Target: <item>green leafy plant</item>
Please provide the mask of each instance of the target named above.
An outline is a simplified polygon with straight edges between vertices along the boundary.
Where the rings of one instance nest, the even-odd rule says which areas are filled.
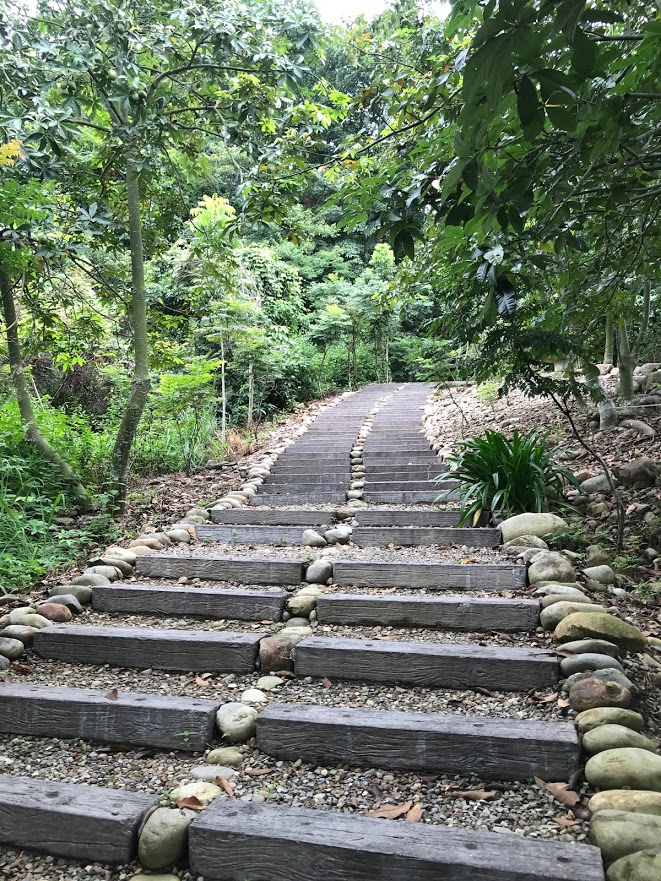
[[[561,500],[565,481],[577,486],[574,476],[566,469],[555,463],[545,442],[533,433],[522,435],[515,429],[511,440],[496,431],[486,430],[484,436],[459,442],[457,453],[449,457],[450,477],[458,482],[461,508],[460,526],[470,520],[475,525],[484,511],[490,511],[492,515],[509,516],[525,512],[544,512],[549,510],[551,493]],[[441,495],[437,502],[448,498],[458,487],[454,487]]]

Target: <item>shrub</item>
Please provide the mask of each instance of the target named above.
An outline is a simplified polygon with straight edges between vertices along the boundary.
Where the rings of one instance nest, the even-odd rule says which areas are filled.
[[[574,477],[568,470],[556,464],[545,441],[534,434],[522,435],[515,429],[511,441],[497,431],[486,430],[484,436],[458,442],[458,452],[448,458],[451,477],[459,483],[461,511],[459,526],[470,520],[475,526],[484,510],[503,517],[526,512],[547,512],[550,506],[550,495],[560,501],[565,482],[578,486]],[[454,489],[440,495],[439,501],[446,498]]]

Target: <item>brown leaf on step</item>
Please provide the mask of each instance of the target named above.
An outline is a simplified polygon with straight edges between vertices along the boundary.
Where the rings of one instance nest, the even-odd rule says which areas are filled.
[[[465,557],[467,558],[462,558],[460,561],[461,564],[466,564],[475,562],[475,560],[469,557]]]
[[[569,815],[554,818],[554,822],[561,826],[566,828],[578,825],[578,821],[571,814],[567,814]]]
[[[559,696],[557,692],[549,694],[545,694],[542,692],[534,692],[532,698],[536,701],[542,703],[550,703],[555,701]]]
[[[326,689],[328,689],[332,687],[332,682],[326,677],[325,676],[322,680],[322,686]]]
[[[12,670],[21,674],[26,675],[32,674],[34,672],[34,668],[27,664],[20,663],[15,661],[12,665]]]
[[[405,822],[408,822],[412,823],[421,821],[422,815],[422,807],[418,804],[416,804],[408,811],[405,818]]]
[[[456,797],[471,801],[488,801],[497,797],[497,792],[494,790],[467,790],[465,791],[457,791],[453,793]]]
[[[117,688],[113,688],[104,696],[109,700],[117,700],[118,698],[118,690]]]
[[[398,638],[394,635],[384,635],[382,636],[381,635],[374,637],[378,640],[385,641],[397,641]]]
[[[261,776],[272,773],[274,769],[270,768],[250,768],[245,770],[244,774],[245,773],[250,776]]]
[[[514,597],[514,593],[512,591],[504,590],[505,591],[501,591],[501,597],[506,598],[512,598]]]
[[[265,620],[261,620],[259,623],[263,625],[270,625],[274,622],[273,621],[268,619],[263,619]]]
[[[194,541],[197,541],[197,537],[196,530],[194,526],[190,526],[189,525],[188,530],[192,537]]]
[[[478,693],[484,696],[492,697],[496,697],[495,696],[494,692],[482,687],[476,687],[474,690]]]
[[[221,787],[230,798],[234,798],[234,791],[226,777],[219,775],[216,779],[216,783]]]
[[[557,706],[561,708],[566,708],[570,706],[568,700],[567,700],[563,698],[558,698],[557,702]]]
[[[562,804],[568,807],[572,807],[580,801],[580,797],[575,791],[571,790],[568,783],[557,782],[559,783],[546,783],[544,788],[558,801]]]
[[[196,676],[195,678],[195,682],[198,686],[203,687],[209,687],[210,683],[208,682],[200,676]]]
[[[194,796],[190,796],[181,799],[176,802],[175,805],[181,809],[190,809],[196,811],[200,811],[204,809],[204,805],[199,799]]]
[[[392,819],[396,819],[407,814],[412,807],[413,803],[409,801],[402,805],[384,805],[377,809],[367,812],[365,816],[376,818]]]

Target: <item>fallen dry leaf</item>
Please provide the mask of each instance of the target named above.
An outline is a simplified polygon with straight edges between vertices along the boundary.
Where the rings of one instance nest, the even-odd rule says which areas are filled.
[[[422,817],[422,807],[418,804],[416,804],[408,811],[405,818],[405,822],[409,822],[411,823],[420,821]]]
[[[464,791],[457,791],[453,793],[456,797],[466,800],[483,801],[489,801],[496,797],[498,793],[494,790],[468,790]]]
[[[580,797],[576,792],[571,789],[569,784],[564,782],[554,782],[548,783],[542,780],[538,777],[533,778],[538,786],[549,793],[559,802],[567,807],[572,807],[580,801]]]
[[[117,688],[113,688],[104,696],[109,700],[117,700],[118,698],[118,690]]]
[[[29,665],[17,662],[12,663],[12,670],[21,674],[26,675],[32,674],[34,672],[34,668]]]
[[[189,796],[176,801],[175,805],[181,809],[189,809],[197,811],[203,810],[204,806],[200,800],[194,796]]]
[[[533,696],[533,700],[542,703],[548,703],[556,701],[559,696],[557,692],[550,694],[545,695],[544,693],[540,692],[534,692]]]
[[[267,774],[272,773],[273,769],[271,768],[250,768],[245,770],[245,773],[250,776],[262,776]]]
[[[409,801],[402,805],[386,805],[371,811],[367,812],[366,816],[375,818],[396,819],[407,814],[412,807],[413,803]]]
[[[226,777],[219,775],[216,779],[217,784],[221,787],[230,798],[234,798],[234,791]]]
[[[492,697],[496,697],[495,696],[494,692],[482,687],[476,687],[474,690],[478,693],[484,696]]]
[[[327,689],[331,687],[332,686],[332,682],[326,677],[325,676],[322,680],[322,686]]]
[[[561,817],[554,818],[554,822],[563,827],[570,827],[578,825],[578,821],[570,814],[565,816]]]
[[[570,706],[568,701],[566,699],[562,698],[558,698],[557,702],[557,706],[561,708],[566,708]]]
[[[200,676],[196,676],[195,678],[195,682],[198,686],[203,687],[209,687],[210,683],[208,682]]]

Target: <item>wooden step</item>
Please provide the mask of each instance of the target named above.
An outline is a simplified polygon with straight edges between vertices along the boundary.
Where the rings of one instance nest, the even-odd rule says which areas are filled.
[[[529,721],[492,717],[468,717],[455,714],[436,714],[289,704],[272,704],[262,711],[257,721],[257,748],[276,759],[295,761],[301,759],[310,764],[410,770],[465,776],[474,774],[485,780],[529,780],[535,776],[554,781],[568,781],[579,768],[580,760],[578,739],[574,724],[568,723]]]
[[[303,472],[299,470],[294,470],[290,473],[278,470],[274,471],[265,481],[264,486],[265,490],[271,488],[275,485],[306,484],[311,486],[321,484],[325,486],[343,485],[349,483],[351,479],[351,474],[348,467],[343,472],[325,472],[321,471],[316,473]]]
[[[334,503],[338,504],[345,501],[346,495],[344,490],[340,491],[323,491],[283,494],[262,494],[255,496],[250,499],[250,505],[254,506],[275,505],[323,504]]]
[[[536,600],[495,598],[412,596],[408,595],[342,594],[329,593],[320,595],[317,599],[317,617],[320,624],[376,625],[402,627],[434,628],[472,632],[514,632],[534,630],[539,624],[540,603]]]
[[[278,588],[266,591],[239,589],[222,589],[182,586],[170,586],[115,583],[93,589],[92,606],[97,611],[120,613],[188,617],[201,617],[207,619],[224,619],[258,621],[267,620],[280,621],[288,593]]]
[[[364,501],[369,503],[380,504],[430,504],[435,502],[444,491],[439,489],[408,491],[376,491],[367,487],[364,492]],[[458,498],[458,493],[445,497],[449,499]]]
[[[243,507],[238,509],[210,508],[210,515],[213,522],[218,524],[259,525],[299,525],[304,528],[331,525],[335,522],[335,509],[323,510],[258,510],[248,507]],[[199,536],[198,530],[206,527],[196,527],[196,532]]]
[[[524,588],[526,584],[526,566],[512,564],[467,564],[445,563],[387,563],[341,559],[334,563],[333,580],[334,584],[389,588],[393,587],[424,588],[431,590],[441,590],[448,589],[498,591]]]
[[[41,737],[71,739],[79,738],[96,742],[140,745],[169,750],[203,751],[214,736],[215,715],[221,701],[202,700],[161,695],[121,692],[108,696],[108,692],[86,689],[33,685],[28,683],[0,683],[0,732]]]
[[[154,554],[137,557],[136,569],[137,574],[150,577],[176,578],[183,577],[267,585],[298,584],[303,581],[304,569],[302,562],[294,560],[271,557],[234,557],[225,555],[213,556],[179,556],[167,554]]]
[[[196,534],[199,540],[227,543],[246,544],[301,545],[301,540],[304,530],[312,527],[296,526],[280,526],[258,525],[236,526],[214,526],[196,526]]]
[[[258,493],[276,493],[307,492],[316,493],[320,491],[327,491],[340,492],[348,487],[351,477],[347,475],[334,477],[330,475],[320,476],[312,476],[304,475],[280,476],[275,475],[266,480],[260,488]]]
[[[405,823],[331,811],[216,799],[196,817],[190,828],[190,864],[192,874],[208,881],[303,881],[312,877],[319,881],[472,881],[605,881],[599,848],[583,844],[567,844],[519,836],[421,823]]]
[[[557,685],[559,669],[557,655],[541,650],[467,644],[449,644],[322,637],[307,637],[293,649],[295,675],[334,679],[360,680],[368,682],[399,682],[424,687],[458,689],[474,689],[478,687],[504,691],[524,691]]]
[[[384,546],[390,544],[406,546],[448,546],[454,544],[476,547],[495,547],[501,544],[501,534],[499,529],[482,529],[427,527],[368,527],[360,526],[353,529],[352,542],[357,546]]]
[[[365,477],[365,492],[370,494],[374,493],[389,492],[405,492],[434,491],[437,497],[446,490],[455,488],[457,485],[457,481],[449,481],[445,480],[437,482],[430,480],[382,480],[374,476],[370,476],[369,471]]]
[[[241,633],[194,630],[169,630],[62,624],[39,630],[34,636],[34,649],[39,656],[75,663],[101,665],[193,671],[216,671],[240,673],[254,673],[260,639],[267,633]]]
[[[388,464],[415,464],[424,463],[437,464],[442,461],[439,456],[430,449],[426,450],[410,450],[405,448],[394,450],[371,450],[365,449],[363,455],[366,465],[370,463],[387,460]]]
[[[290,464],[298,466],[299,463],[308,463],[316,461],[333,463],[338,464],[344,464],[349,457],[349,448],[343,451],[325,451],[319,450],[317,453],[304,451],[291,447],[280,455],[277,461],[277,465]]]
[[[138,830],[144,815],[159,800],[153,795],[64,782],[8,776],[0,776],[0,842],[15,850],[35,851],[88,863],[127,864],[137,855]]]
[[[339,474],[344,475],[351,475],[347,457],[347,462],[337,462],[337,460],[331,460],[332,464],[328,461],[316,462],[313,460],[305,460],[297,464],[291,465],[278,462],[271,474],[271,477],[286,475],[299,474],[320,475],[324,474],[333,475]]]
[[[401,526],[408,527],[456,527],[460,515],[458,511],[443,511],[431,507],[424,509],[382,509],[376,508],[358,509],[354,515],[361,527]],[[472,540],[466,543],[471,544]]]
[[[367,476],[387,479],[387,475],[392,475],[398,479],[402,479],[410,475],[416,479],[428,478],[432,479],[435,477],[444,475],[448,473],[448,469],[441,464],[420,463],[418,464],[398,465],[392,466],[386,458],[385,464],[376,465],[371,463],[367,471]]]

